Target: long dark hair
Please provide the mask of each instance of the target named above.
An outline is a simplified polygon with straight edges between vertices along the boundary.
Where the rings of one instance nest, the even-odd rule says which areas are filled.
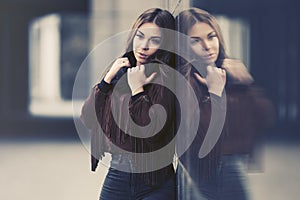
[[[153,63],[167,65],[175,69],[175,56],[174,52],[175,44],[175,32],[174,34],[175,26],[175,20],[173,16],[169,11],[158,8],[150,8],[142,13],[137,19],[133,25],[127,39],[126,52],[123,56],[128,58],[131,66],[136,66],[136,59],[133,52],[133,41],[136,34],[138,30],[143,24],[148,23],[154,23],[161,28],[162,37],[162,41],[159,49],[149,58],[148,63]],[[166,71],[164,75],[163,74],[164,72],[157,67],[145,67],[145,73],[147,77],[154,72],[155,72],[159,75],[167,76]],[[129,87],[127,83],[127,78],[125,77],[119,86],[119,91],[128,91]],[[156,88],[159,90],[155,92],[154,100],[160,98],[163,92],[163,88]],[[125,67],[118,72],[118,77],[120,77],[127,72],[127,68]],[[164,78],[162,76],[156,76],[161,78],[161,82]],[[119,80],[113,80],[113,82],[117,82]]]
[[[174,39],[175,37],[173,32],[175,28],[175,19],[169,11],[158,8],[152,8],[147,10],[141,14],[133,25],[127,41],[126,53],[122,56],[128,57],[130,62],[132,66],[136,66],[136,60],[133,53],[133,40],[139,27],[146,23],[154,23],[161,28],[162,34],[162,43],[159,50],[155,54],[151,56],[151,60],[160,62],[168,65],[174,67],[174,55],[171,53],[174,49]]]

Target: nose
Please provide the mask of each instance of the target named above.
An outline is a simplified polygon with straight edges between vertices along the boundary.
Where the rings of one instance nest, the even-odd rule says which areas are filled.
[[[211,47],[209,41],[203,41],[202,44],[203,51],[204,50],[208,51],[210,48]]]
[[[147,40],[145,40],[141,42],[140,47],[141,49],[145,51],[149,50],[149,41]]]

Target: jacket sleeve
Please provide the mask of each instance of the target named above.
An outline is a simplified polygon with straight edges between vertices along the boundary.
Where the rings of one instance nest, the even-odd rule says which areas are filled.
[[[101,115],[102,115],[106,104],[106,98],[108,93],[111,89],[113,85],[106,83],[103,79],[101,82],[92,88],[92,92],[91,93],[85,101],[82,108],[80,118],[83,123],[88,129],[92,129],[96,127],[97,123],[97,116]],[[97,112],[96,114],[96,110],[97,108]],[[99,117],[102,118],[101,116]]]
[[[94,107],[96,118],[100,124],[102,126],[105,124],[106,118],[107,117],[105,112],[106,112],[107,99],[112,88],[113,87],[112,84],[108,84],[103,80],[96,86],[95,90],[95,94],[94,96],[95,98]]]
[[[91,129],[95,128],[95,127],[97,123],[97,119],[95,113],[95,95],[96,89],[97,88],[93,87],[92,91],[85,101],[84,102],[83,106],[82,106],[80,118],[82,122],[85,126],[86,128]]]
[[[87,128],[91,130],[91,171],[95,171],[98,165],[99,160],[104,156],[104,152],[107,150],[107,146],[106,141],[104,135],[100,133],[100,125],[97,119],[97,115],[102,117],[104,116],[103,112],[105,107],[106,101],[107,92],[109,91],[111,87],[110,84],[108,84],[102,81],[101,83],[93,87],[92,91],[88,98],[86,99],[82,108],[80,119]],[[96,115],[96,109],[99,108],[100,112]]]

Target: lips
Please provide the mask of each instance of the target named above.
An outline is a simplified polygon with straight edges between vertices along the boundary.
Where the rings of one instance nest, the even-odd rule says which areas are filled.
[[[211,54],[207,54],[202,57],[205,59],[210,59],[214,58],[215,53],[214,55],[214,53],[209,53]]]
[[[144,54],[140,52],[137,52],[137,56],[142,59],[147,59],[148,55]]]

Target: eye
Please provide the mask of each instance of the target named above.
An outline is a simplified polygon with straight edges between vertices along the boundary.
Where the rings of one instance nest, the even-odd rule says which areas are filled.
[[[150,40],[153,44],[158,45],[161,43],[161,39],[159,38],[153,38]]]
[[[138,33],[136,33],[135,37],[139,39],[143,39],[144,37],[142,34]]]
[[[215,34],[211,35],[209,35],[208,38],[209,39],[211,40],[217,37],[217,35]]]
[[[199,42],[200,42],[200,39],[196,38],[191,38],[190,40],[190,44],[193,45],[194,45]]]

